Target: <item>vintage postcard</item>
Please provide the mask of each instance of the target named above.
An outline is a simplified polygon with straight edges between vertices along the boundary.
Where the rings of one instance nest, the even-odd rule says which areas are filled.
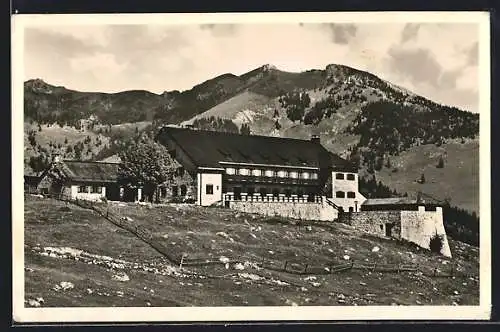
[[[339,13],[129,14],[101,15],[14,15],[12,19],[13,99],[12,120],[13,164],[13,314],[15,322],[163,322],[331,320],[489,320],[491,303],[490,199],[490,57],[489,14],[485,12],[347,12]]]

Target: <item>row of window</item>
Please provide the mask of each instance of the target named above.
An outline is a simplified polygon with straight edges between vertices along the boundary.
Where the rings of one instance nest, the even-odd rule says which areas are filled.
[[[272,170],[250,169],[242,168],[238,169],[232,168],[226,168],[226,174],[231,175],[236,175],[234,174],[245,176],[261,176],[272,177],[300,179],[318,179],[318,173],[292,171],[282,170]]]
[[[336,173],[336,179],[340,180],[344,180],[346,178],[348,180],[355,180],[355,175],[350,173],[344,175],[344,173]]]
[[[102,192],[102,187],[100,186],[79,186],[78,189],[78,193],[94,193],[101,194]]]
[[[346,198],[346,193],[343,191],[337,191],[336,193],[336,197],[339,198]],[[347,198],[356,198],[356,193],[351,191],[349,192],[347,192]]]

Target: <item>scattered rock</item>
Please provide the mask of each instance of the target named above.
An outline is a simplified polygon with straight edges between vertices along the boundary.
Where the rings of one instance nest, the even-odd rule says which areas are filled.
[[[274,251],[269,250],[268,253],[272,255],[273,253],[274,255]]]
[[[376,252],[380,251],[380,248],[377,246],[376,246],[372,248],[372,252]]]
[[[368,285],[367,284],[363,282],[359,282],[360,285],[364,286]]]
[[[313,285],[311,286],[318,287],[322,284],[318,282],[312,282],[311,284]]]
[[[239,270],[244,270],[244,268],[245,268],[243,264],[239,263],[238,263],[234,265],[234,269]]]
[[[328,251],[331,253],[335,252],[330,248],[328,248]]]
[[[86,289],[87,293],[88,295],[89,293],[89,295],[93,293],[93,290],[89,288]]]
[[[456,295],[459,295],[459,293],[456,289],[453,293]]]
[[[310,226],[306,226],[306,230],[308,231],[312,231],[312,227]]]
[[[115,280],[123,282],[129,281],[130,279],[128,275],[124,273],[120,273],[112,276],[112,279]]]
[[[41,303],[35,299],[29,299],[28,302],[29,305],[33,307],[40,307],[41,305]]]
[[[345,260],[350,260],[350,256],[346,255],[344,255],[343,258]]]
[[[229,263],[230,260],[228,260],[230,259],[224,256],[221,256],[219,259],[220,262],[225,263]]]
[[[287,299],[285,303],[288,305],[293,306],[297,306],[299,305],[295,302],[288,299]]]
[[[307,292],[308,289],[307,288],[302,286],[300,289],[301,291],[306,292]]]
[[[251,280],[256,281],[264,279],[264,278],[258,275],[249,273],[239,273],[239,276],[243,278]]]

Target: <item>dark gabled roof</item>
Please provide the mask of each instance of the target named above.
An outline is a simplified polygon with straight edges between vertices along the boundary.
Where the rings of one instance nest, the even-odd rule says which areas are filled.
[[[356,169],[352,164],[327,150],[319,143],[308,140],[252,135],[246,135],[172,127],[163,127],[158,134],[157,141],[165,145],[168,139],[174,140],[184,151],[198,167],[221,167],[220,162],[279,165],[301,167],[318,167],[322,168],[331,167],[337,170],[348,171],[355,171]]]
[[[24,179],[25,183],[35,185],[37,185],[40,181],[41,180],[40,176],[34,175],[24,175]]]
[[[392,205],[390,206],[409,205],[440,205],[443,203],[440,201],[432,198],[426,197],[415,198],[405,197],[396,197],[392,198],[371,198],[366,200],[362,205],[365,206],[385,206]]]
[[[96,162],[84,161],[65,160],[60,163],[60,168],[59,168],[68,180],[76,182],[116,182],[118,179],[118,173],[120,165],[119,163]]]

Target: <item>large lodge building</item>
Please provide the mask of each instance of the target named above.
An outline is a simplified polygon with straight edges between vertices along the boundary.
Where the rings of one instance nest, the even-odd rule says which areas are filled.
[[[196,202],[200,205],[207,206],[219,202],[226,206],[232,201],[288,202],[317,203],[327,199],[332,206],[340,207],[345,211],[358,211],[365,198],[358,192],[358,176],[356,167],[338,156],[326,150],[320,143],[319,137],[315,136],[309,140],[304,140],[252,135],[244,135],[170,127],[164,127],[158,134],[157,139],[184,168],[192,176]]]

